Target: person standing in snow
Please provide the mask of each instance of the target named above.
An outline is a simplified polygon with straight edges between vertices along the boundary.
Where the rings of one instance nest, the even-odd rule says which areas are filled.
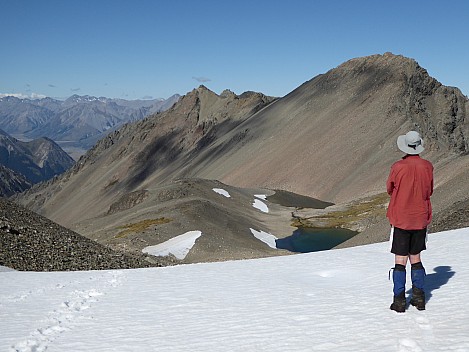
[[[407,261],[409,260],[411,264],[412,296],[409,302],[419,310],[425,310],[425,295],[424,290],[425,270],[422,264],[420,253],[426,249],[426,242],[427,228],[432,218],[432,209],[430,199],[433,192],[433,165],[427,160],[420,158],[419,154],[424,150],[423,141],[418,132],[412,131],[398,137],[397,142],[398,148],[407,155],[393,164],[386,184],[388,193],[391,199],[386,213],[392,227],[391,234],[391,251],[395,256],[395,265],[393,272],[393,289],[394,299],[389,309],[399,312],[404,312],[406,304],[405,290]]]

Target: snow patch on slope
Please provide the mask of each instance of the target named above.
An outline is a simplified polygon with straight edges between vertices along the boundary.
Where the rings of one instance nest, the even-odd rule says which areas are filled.
[[[196,240],[202,235],[202,231],[190,231],[188,232],[173,238],[167,241],[157,245],[145,247],[141,252],[156,256],[166,256],[170,254],[174,255],[178,259],[182,260],[186,257],[190,250],[194,245]]]
[[[270,247],[276,249],[277,249],[276,244],[277,237],[269,233],[262,231],[257,231],[251,228],[250,229],[251,233],[258,239],[265,243]]]
[[[255,199],[252,205],[255,208],[265,213],[268,213],[269,211],[269,209],[267,205],[263,202],[258,199]]]
[[[231,196],[228,191],[225,190],[220,188],[213,188],[213,191],[228,198],[232,197]]]

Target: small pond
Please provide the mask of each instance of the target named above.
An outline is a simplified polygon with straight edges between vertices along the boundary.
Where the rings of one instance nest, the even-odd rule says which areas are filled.
[[[302,253],[313,252],[331,249],[341,243],[355,236],[358,232],[340,228],[299,228],[290,236],[285,238],[277,239],[276,244],[277,248]]]

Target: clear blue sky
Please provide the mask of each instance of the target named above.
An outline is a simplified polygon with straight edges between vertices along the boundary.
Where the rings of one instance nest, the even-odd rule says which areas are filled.
[[[0,94],[14,93],[28,95],[37,94],[55,97],[67,97],[73,94],[101,96],[130,99],[168,97],[176,93],[185,94],[202,83],[218,94],[227,88],[238,94],[248,90],[259,91],[271,96],[283,96],[313,77],[339,65],[349,59],[388,51],[416,59],[430,74],[444,84],[460,88],[464,94],[469,95],[469,0],[353,0],[257,1],[127,0],[0,0],[0,31],[2,35],[0,54]]]

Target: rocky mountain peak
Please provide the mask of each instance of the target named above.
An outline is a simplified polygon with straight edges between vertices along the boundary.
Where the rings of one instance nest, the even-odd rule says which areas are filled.
[[[405,57],[401,55],[396,55],[388,52],[388,53],[355,58],[351,59],[321,75],[329,82],[335,84],[341,83],[341,87],[347,84],[365,84],[369,87],[373,86],[375,90],[377,85],[393,82],[398,80],[407,81],[415,81],[416,76],[419,79],[421,86],[431,90],[436,88],[442,84],[429,76],[428,72],[417,63],[414,59]]]
[[[196,90],[200,92],[205,91],[209,91],[211,92],[210,88],[209,90],[205,85],[199,85],[199,87],[194,90]]]
[[[231,97],[236,96],[236,94],[230,90],[229,89],[225,89],[220,95],[220,97],[225,98],[227,98]]]
[[[310,99],[320,98],[333,104],[337,104],[337,99],[348,102],[348,110],[364,107],[365,102],[377,102],[387,95],[390,99],[378,109],[384,115],[398,115],[405,121],[411,121],[411,128],[420,132],[428,142],[427,147],[432,150],[447,150],[459,154],[469,154],[469,120],[467,116],[468,98],[462,94],[459,89],[442,85],[439,81],[428,74],[427,70],[421,67],[416,60],[387,52],[388,53],[356,58],[350,60],[307,82],[296,91],[294,95],[307,93]]]
[[[236,120],[251,115],[274,100],[272,97],[268,97],[261,93],[253,92],[245,93],[238,95],[227,89],[219,95],[209,89],[203,85],[201,85],[181,98],[179,102],[173,106],[170,112],[186,116],[187,119],[192,119],[196,120],[198,124],[203,124],[216,122],[220,122],[227,119]]]

